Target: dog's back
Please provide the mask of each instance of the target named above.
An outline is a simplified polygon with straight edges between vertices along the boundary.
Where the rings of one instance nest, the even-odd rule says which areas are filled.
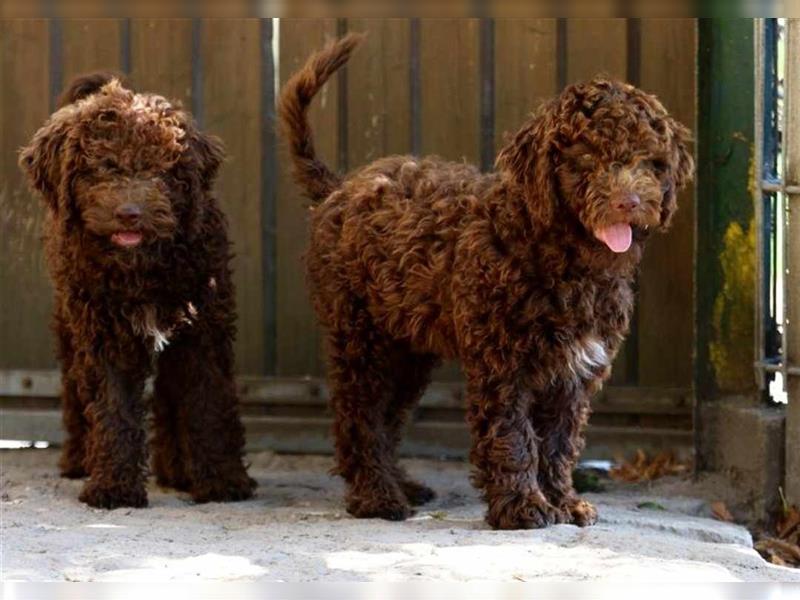
[[[474,166],[444,160],[437,157],[390,156],[377,161],[349,175],[325,201],[311,208],[311,239],[306,261],[316,309],[324,324],[337,320],[334,297],[343,293],[366,300],[366,309],[377,326],[393,338],[408,340],[416,350],[452,357],[456,354],[451,295],[454,266],[460,241],[473,222],[478,226],[483,222],[481,198],[488,187],[496,183],[496,176],[481,174]]]

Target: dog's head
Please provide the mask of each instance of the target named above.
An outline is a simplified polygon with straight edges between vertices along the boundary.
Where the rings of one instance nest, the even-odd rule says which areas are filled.
[[[60,99],[61,107],[34,136],[30,144],[21,151],[20,164],[29,177],[33,187],[41,193],[54,217],[63,223],[68,234],[86,235],[105,250],[114,254],[147,252],[156,243],[173,239],[177,231],[185,231],[190,237],[199,224],[201,206],[197,198],[210,189],[223,157],[222,147],[217,139],[200,133],[188,115],[158,95],[134,93],[109,74],[94,74],[76,79]]]
[[[548,227],[557,219],[577,217],[587,234],[617,253],[626,252],[634,240],[645,239],[649,229],[666,229],[677,207],[677,192],[692,179],[694,167],[689,149],[690,131],[672,118],[656,98],[628,84],[598,78],[586,83],[569,86],[561,95],[542,107],[498,155],[497,168],[508,173],[522,189],[533,219],[541,226]]]

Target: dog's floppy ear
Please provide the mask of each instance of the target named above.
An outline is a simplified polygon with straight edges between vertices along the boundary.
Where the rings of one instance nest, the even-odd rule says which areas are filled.
[[[62,164],[64,159],[64,149],[68,128],[66,120],[57,112],[44,126],[37,131],[29,145],[21,149],[19,156],[19,165],[26,174],[32,187],[41,194],[50,208],[55,211],[58,207],[61,179]]]
[[[223,143],[218,137],[201,132],[195,126],[191,126],[188,135],[190,152],[192,152],[199,167],[202,181],[201,184],[204,190],[209,190],[212,186],[217,177],[221,165],[225,158],[225,152]]]
[[[694,178],[694,161],[689,149],[689,145],[691,141],[691,134],[688,129],[670,117],[668,121],[668,127],[672,134],[671,151],[669,162],[669,177],[662,201],[660,220],[660,228],[667,229],[677,208],[677,193],[682,189]]]
[[[95,72],[83,74],[75,77],[60,95],[57,101],[57,107],[62,108],[99,92],[107,84],[116,79],[125,88],[130,88],[127,78],[123,75],[114,71],[97,71]]]
[[[556,194],[555,167],[553,163],[554,139],[556,130],[553,117],[556,106],[555,101],[551,101],[530,118],[499,153],[496,162],[496,168],[510,173],[515,182],[522,188],[531,217],[536,223],[546,228],[553,222],[556,206]]]
[[[204,133],[198,130],[195,124],[190,120],[186,125],[186,141],[187,149],[181,161],[182,166],[179,177],[187,181],[193,191],[193,195],[200,195],[211,190],[225,156],[224,146],[221,140],[215,136]],[[187,214],[185,226],[190,239],[194,238],[200,231],[204,213],[203,203],[196,197],[191,200]]]

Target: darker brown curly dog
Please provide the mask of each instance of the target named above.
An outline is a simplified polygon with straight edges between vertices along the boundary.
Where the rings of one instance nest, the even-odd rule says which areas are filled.
[[[64,477],[89,476],[79,499],[96,507],[146,506],[145,380],[155,369],[153,465],[159,484],[190,492],[196,502],[249,498],[255,485],[241,463],[244,439],[233,378],[234,295],[229,266],[230,254],[226,222],[211,189],[224,153],[219,141],[199,132],[188,114],[159,96],[133,93],[108,74],[96,74],[76,79],[62,97],[61,106],[21,152],[20,164],[46,202],[45,240],[47,261],[55,286],[54,324],[62,369],[62,400],[67,437],[60,466]]]
[[[405,416],[421,396],[433,366],[442,358],[460,358],[467,380],[474,480],[488,503],[487,521],[495,528],[532,528],[554,523],[593,524],[595,508],[575,495],[570,475],[583,446],[582,436],[592,394],[600,387],[627,330],[633,304],[632,283],[649,230],[665,230],[676,208],[676,192],[692,178],[693,162],[687,147],[689,131],[670,117],[656,98],[625,84],[601,79],[569,87],[526,122],[498,156],[495,173],[483,174],[470,165],[399,155],[381,159],[341,179],[316,159],[306,114],[311,99],[333,72],[345,62],[360,39],[351,34],[318,53],[285,85],[279,110],[292,151],[296,178],[316,203],[311,210],[311,239],[307,262],[315,309],[327,330],[338,471],[348,483],[347,508],[354,516],[403,519],[411,513],[409,506],[430,500],[434,492],[410,480],[396,462],[396,450]]]

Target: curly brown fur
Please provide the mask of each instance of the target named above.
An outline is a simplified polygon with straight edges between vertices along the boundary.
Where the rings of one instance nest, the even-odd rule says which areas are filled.
[[[628,327],[633,305],[632,283],[649,230],[666,228],[676,207],[676,192],[693,177],[688,130],[671,118],[655,98],[627,84],[601,79],[571,86],[533,115],[499,154],[495,172],[483,174],[471,166],[431,157],[395,156],[381,159],[339,180],[331,175],[319,181],[305,113],[311,95],[350,53],[356,39],[349,36],[319,52],[288,83],[281,100],[281,114],[294,158],[298,181],[318,203],[310,211],[311,239],[306,261],[315,310],[327,330],[338,471],[347,482],[347,508],[354,516],[402,519],[411,514],[410,504],[430,498],[430,491],[408,480],[395,461],[403,419],[420,397],[434,365],[442,358],[460,358],[467,380],[474,480],[488,503],[487,521],[495,528],[534,528],[553,523],[593,524],[595,508],[575,495],[570,475],[581,450],[591,397],[605,380]]]
[[[198,131],[189,115],[160,96],[133,93],[107,74],[95,74],[76,79],[64,94],[65,105],[52,115],[21,154],[19,163],[46,202],[45,250],[55,289],[54,327],[62,370],[64,423],[67,433],[60,466],[64,477],[89,477],[79,498],[94,507],[146,506],[145,379],[155,371],[153,466],[159,484],[188,491],[197,502],[249,498],[254,486],[242,463],[244,436],[233,379],[234,295],[229,265],[231,256],[226,222],[211,189],[224,152],[219,141]]]

